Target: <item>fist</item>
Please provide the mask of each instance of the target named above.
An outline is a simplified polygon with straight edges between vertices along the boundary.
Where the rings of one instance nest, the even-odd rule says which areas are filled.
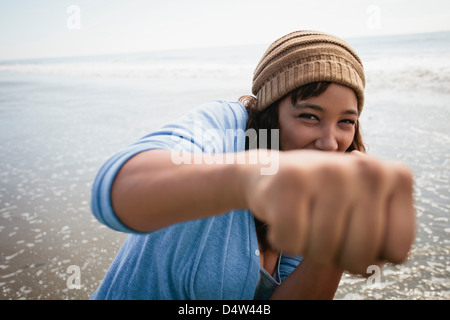
[[[365,274],[368,266],[384,262],[401,263],[406,259],[415,235],[415,213],[413,203],[413,178],[410,170],[399,164],[384,162],[370,156],[350,154],[339,154],[309,151],[288,151],[278,153],[279,169],[276,175],[264,176],[260,175],[249,191],[247,197],[250,210],[259,219],[267,223],[269,227],[268,240],[274,248],[290,254],[299,254],[305,256],[313,263],[324,266],[333,265],[341,267],[353,273]]]

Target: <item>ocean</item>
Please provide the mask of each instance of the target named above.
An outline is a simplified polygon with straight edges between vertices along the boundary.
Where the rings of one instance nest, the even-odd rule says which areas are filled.
[[[126,235],[111,230],[97,222],[90,210],[90,194],[93,180],[103,162],[120,149],[161,125],[210,100],[221,99],[235,100],[250,92],[253,71],[268,44],[97,56],[8,61],[0,62],[0,299],[88,299],[99,284]],[[370,271],[367,278],[344,273],[335,299],[450,299],[450,32],[435,33],[346,39],[358,52],[364,64],[367,82],[365,107],[361,117],[362,134],[370,154],[386,160],[405,163],[413,170],[415,181],[414,193],[417,218],[417,235],[409,259],[403,265],[386,265],[380,272]]]

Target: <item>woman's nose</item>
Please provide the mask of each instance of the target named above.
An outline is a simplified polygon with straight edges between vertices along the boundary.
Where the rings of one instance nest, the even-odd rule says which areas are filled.
[[[338,143],[336,136],[333,131],[332,129],[324,129],[318,138],[315,142],[316,148],[321,151],[337,151],[339,146]]]

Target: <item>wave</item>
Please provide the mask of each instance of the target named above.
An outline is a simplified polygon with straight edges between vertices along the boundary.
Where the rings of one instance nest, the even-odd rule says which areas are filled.
[[[41,64],[37,63],[7,64],[0,65],[0,72],[9,72],[25,74],[37,74],[48,75],[71,76],[102,77],[149,77],[153,78],[168,77],[183,77],[187,78],[208,77],[227,77],[240,76],[243,74],[253,73],[252,66],[243,64],[241,65],[212,64],[214,63],[206,64],[188,63],[182,64],[120,63],[81,63],[73,62],[71,63]]]
[[[50,63],[0,64],[0,72],[10,72],[24,74],[93,77],[150,78],[169,78],[173,77],[190,79],[195,78],[220,79],[251,79],[254,67],[250,64],[198,63],[171,64],[165,63],[84,63],[73,62],[71,63]],[[380,58],[365,61],[365,67],[367,83],[367,88],[375,91],[388,89],[406,91],[414,90],[419,91],[428,91],[442,93],[450,93],[450,57],[418,57],[414,58],[403,56],[398,57]]]
[[[0,72],[9,72],[23,74],[93,77],[150,78],[180,78],[185,79],[200,78],[230,81],[251,81],[254,68],[264,52],[265,46],[258,45],[229,47],[181,50],[88,57],[60,58],[23,61],[0,62]],[[368,90],[376,91],[380,90],[425,91],[449,94],[450,87],[450,32],[426,34],[354,39],[350,42],[361,55],[366,73],[367,85]]]
[[[367,82],[367,88],[374,91],[388,89],[406,91],[426,91],[446,94],[450,93],[450,54],[445,55],[420,55],[416,56],[412,55],[389,56],[373,59],[369,59],[365,61],[365,67]]]

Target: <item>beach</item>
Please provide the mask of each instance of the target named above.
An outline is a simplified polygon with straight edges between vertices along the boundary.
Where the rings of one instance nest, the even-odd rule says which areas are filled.
[[[90,204],[91,186],[100,167],[114,153],[167,122],[208,101],[218,99],[234,100],[250,92],[253,71],[267,45],[255,45],[102,56],[12,61],[0,61],[0,299],[74,299],[88,299],[96,289],[127,235],[109,229],[98,222],[91,213]],[[361,56],[366,72],[366,102],[361,118],[362,135],[370,154],[385,160],[405,163],[413,170],[415,182],[414,193],[417,218],[417,235],[409,259],[402,265],[385,265],[375,283],[364,277],[344,274],[335,299],[450,299],[450,97],[450,32],[425,34],[347,39]],[[79,276],[74,283],[74,274]]]

